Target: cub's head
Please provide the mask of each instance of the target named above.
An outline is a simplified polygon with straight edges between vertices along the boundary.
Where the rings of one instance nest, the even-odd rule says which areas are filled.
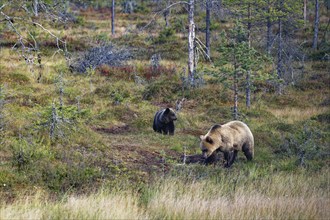
[[[219,137],[217,137],[216,130],[220,129],[221,125],[214,125],[210,130],[205,136],[201,135],[200,136],[200,147],[202,151],[203,158],[205,159],[212,155],[212,153],[218,149],[221,143],[219,143]]]
[[[176,114],[173,109],[170,108],[166,108],[163,114],[163,119],[165,123],[169,123],[169,122],[177,120]]]

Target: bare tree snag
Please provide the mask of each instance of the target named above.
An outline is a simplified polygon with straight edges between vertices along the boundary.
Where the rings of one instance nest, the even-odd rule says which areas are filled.
[[[190,83],[190,85],[194,85],[195,71],[195,32],[194,13],[194,0],[189,0],[189,13],[188,17],[189,23],[188,44],[188,76]]]
[[[210,37],[211,33],[210,33],[211,17],[210,19],[211,15],[210,16],[211,8],[211,4],[212,6],[211,0],[206,0],[206,19],[205,17],[206,25],[206,35],[205,33],[206,41],[206,53],[209,58],[210,56]]]
[[[319,8],[320,8],[319,4],[319,0],[315,0],[315,12],[314,29],[313,43],[312,47],[313,49],[317,49],[318,34],[319,30],[319,20],[320,22],[319,15]]]
[[[115,33],[115,0],[112,0],[111,15],[111,32],[113,36]]]

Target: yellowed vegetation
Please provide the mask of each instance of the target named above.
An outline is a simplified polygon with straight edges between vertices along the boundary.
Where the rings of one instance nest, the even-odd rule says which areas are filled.
[[[3,204],[0,208],[0,219],[91,219],[218,219],[328,219],[330,212],[328,208],[330,204],[329,193],[321,188],[328,183],[329,172],[325,169],[323,174],[309,175],[302,173],[288,175],[279,173],[249,182],[241,177],[234,185],[228,185],[226,178],[216,182],[206,180],[187,182],[176,178],[164,179],[146,189],[143,202],[141,194],[130,190],[109,191],[104,189],[98,193],[87,196],[71,196],[58,202],[49,202],[41,192],[32,197],[26,197],[16,201],[12,204]]]
[[[287,123],[292,123],[301,121],[309,119],[314,116],[324,113],[329,112],[329,108],[327,107],[309,107],[305,108],[291,107],[283,107],[285,108],[277,109],[268,109],[269,113],[270,112],[276,117],[280,119],[284,119]]]

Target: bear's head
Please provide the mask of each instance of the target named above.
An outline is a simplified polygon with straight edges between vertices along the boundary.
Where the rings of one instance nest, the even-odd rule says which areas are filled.
[[[216,151],[221,145],[221,136],[217,131],[217,130],[219,131],[221,127],[221,125],[214,125],[206,135],[200,135],[200,147],[202,151],[202,154],[204,158],[205,159],[211,156],[215,150]]]
[[[176,114],[173,109],[169,108],[166,108],[162,116],[162,120],[166,123],[170,123],[169,122],[177,120],[177,118]]]

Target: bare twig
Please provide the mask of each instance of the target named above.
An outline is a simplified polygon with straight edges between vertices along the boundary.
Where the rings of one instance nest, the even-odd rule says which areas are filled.
[[[195,41],[200,48],[200,49],[202,52],[203,56],[213,64],[213,63],[209,55],[207,54],[205,49],[203,48],[206,48],[205,44],[197,37],[195,37]]]
[[[41,28],[48,33],[53,37],[55,38],[57,43],[57,47],[61,50],[62,50],[60,46],[60,43],[62,43],[64,47],[64,52],[67,53],[67,50],[66,41],[61,40],[59,37],[54,34],[49,30],[47,29],[42,25],[36,22],[32,22],[32,24],[33,24],[40,27]]]
[[[189,5],[189,2],[185,1],[178,1],[180,2],[176,2],[166,7],[166,8],[155,13],[148,23],[143,27],[139,30],[142,30],[148,27],[155,19],[158,15],[162,14],[166,11],[170,9],[171,7],[181,4]]]
[[[37,57],[32,57],[28,55],[28,54],[34,51],[39,51],[38,43],[35,37],[29,30],[28,26],[35,26],[41,29],[55,39],[58,50],[54,53],[53,57],[58,53],[64,52],[64,55],[68,61],[69,54],[67,50],[66,40],[63,40],[41,24],[30,19],[31,14],[29,10],[26,6],[25,3],[19,4],[19,1],[13,1],[6,4],[0,5],[0,16],[4,17],[0,22],[7,22],[10,27],[11,27],[12,31],[16,34],[18,38],[17,42],[13,45],[12,49],[16,49],[20,47],[21,51],[20,55],[25,59],[28,64],[33,64]],[[27,17],[15,17],[7,14],[2,10],[6,7],[10,8],[12,7],[18,10],[23,10]],[[52,6],[44,3],[40,4],[40,5],[45,12],[45,16],[50,16],[54,20],[58,16],[54,14],[54,8],[58,6],[54,5]],[[33,41],[35,43],[29,43],[24,36],[25,32],[22,32],[19,27],[20,24],[23,24],[25,28],[26,32]]]

